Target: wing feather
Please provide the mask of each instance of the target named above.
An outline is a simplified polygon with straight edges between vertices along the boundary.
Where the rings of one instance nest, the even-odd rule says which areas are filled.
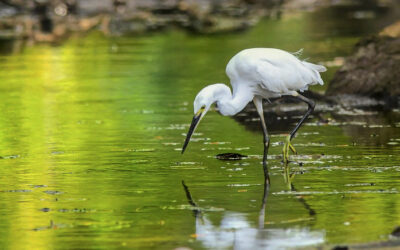
[[[281,93],[285,93],[291,91],[302,91],[307,90],[309,85],[319,84],[323,85],[323,81],[319,73],[327,70],[324,66],[301,61],[296,58],[296,60],[273,60],[264,58],[257,63],[256,71],[260,78],[260,86],[264,89],[274,92]]]
[[[301,52],[295,53],[294,55],[283,50],[267,48],[256,48],[252,49],[247,49],[240,52],[231,59],[227,65],[226,72],[231,81],[233,92],[239,91],[239,87],[245,86],[249,88],[265,90],[273,94],[281,95],[289,93],[293,91],[302,91],[307,89],[309,85],[319,84],[323,85],[323,81],[319,73],[327,70],[324,66],[310,63],[300,60],[298,57]]]
[[[327,70],[325,66],[324,68],[324,66],[311,63],[304,61],[301,62],[308,68],[314,70],[318,72],[325,72]]]

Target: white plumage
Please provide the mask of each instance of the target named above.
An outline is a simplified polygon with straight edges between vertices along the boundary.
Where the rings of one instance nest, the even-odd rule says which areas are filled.
[[[327,69],[323,66],[314,64],[299,60],[295,55],[279,49],[267,48],[255,48],[244,50],[235,55],[229,62],[226,68],[226,72],[231,81],[234,97],[243,83],[255,94],[261,95],[265,98],[276,97],[287,94],[292,94],[292,91],[306,91],[309,85],[319,84],[323,85],[323,81],[320,76],[319,72],[323,72]]]
[[[264,156],[263,160],[264,172],[267,175],[266,159],[269,145],[269,139],[263,113],[262,100],[277,97],[288,95],[299,99],[307,103],[309,108],[307,112],[289,135],[285,144],[284,151],[284,162],[288,163],[288,149],[295,151],[290,142],[301,125],[313,110],[315,105],[313,101],[308,99],[297,92],[307,90],[309,85],[320,84],[324,84],[319,73],[326,71],[326,67],[300,60],[296,55],[279,49],[267,48],[253,48],[241,51],[232,58],[227,65],[226,69],[226,73],[230,79],[232,90],[226,85],[221,83],[214,84],[207,86],[200,91],[197,95],[194,102],[194,117],[181,152],[183,153],[190,140],[192,134],[201,120],[207,112],[213,103],[217,104],[219,112],[223,115],[234,115],[241,111],[251,101],[253,101],[260,117],[264,135]]]

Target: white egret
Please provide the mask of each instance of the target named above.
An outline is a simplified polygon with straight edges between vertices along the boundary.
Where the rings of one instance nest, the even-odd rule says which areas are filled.
[[[263,112],[262,99],[275,98],[285,96],[292,96],[308,104],[308,109],[306,113],[287,137],[283,150],[284,163],[288,163],[289,149],[296,153],[291,141],[304,121],[314,109],[315,102],[297,93],[308,89],[308,85],[323,84],[320,73],[326,71],[326,67],[300,60],[296,55],[279,49],[269,48],[254,48],[241,51],[232,58],[227,65],[226,69],[226,73],[230,79],[233,93],[227,85],[220,83],[213,84],[205,87],[198,93],[194,101],[194,116],[182,149],[183,154],[189,142],[192,135],[200,121],[205,115],[213,103],[216,103],[220,113],[225,116],[232,116],[243,110],[250,101],[254,102],[257,111],[260,117],[264,136],[264,149],[263,164],[265,176],[268,176],[268,170],[266,161],[269,147],[269,138]]]

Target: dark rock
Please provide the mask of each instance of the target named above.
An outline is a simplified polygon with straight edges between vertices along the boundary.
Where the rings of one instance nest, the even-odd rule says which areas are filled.
[[[220,160],[242,160],[240,159],[245,158],[247,157],[246,155],[242,155],[238,153],[222,153],[217,155],[216,154],[216,158]]]
[[[365,96],[380,99],[385,99],[386,105],[397,105],[399,100],[400,92],[400,31],[400,21],[385,29],[390,31],[362,39],[356,45],[354,54],[347,58],[345,64],[337,71],[326,92],[327,95],[333,96],[341,94],[345,94]]]

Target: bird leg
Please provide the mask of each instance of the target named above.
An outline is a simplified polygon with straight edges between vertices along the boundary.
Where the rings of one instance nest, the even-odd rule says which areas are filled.
[[[267,129],[264,117],[262,103],[262,98],[256,96],[253,100],[254,103],[257,111],[260,117],[260,119],[263,131],[263,143],[264,147],[263,158],[263,166],[265,181],[265,185],[269,185],[270,183],[268,168],[267,163],[267,158],[269,146],[269,138]]]
[[[287,165],[289,161],[289,150],[290,150],[295,154],[297,154],[297,152],[291,143],[291,137],[292,136],[288,135],[285,140],[284,146],[282,152],[283,150],[283,157],[285,165]]]
[[[289,161],[289,151],[290,149],[293,153],[297,154],[296,150],[295,149],[291,143],[291,141],[300,127],[304,122],[313,111],[315,107],[315,102],[295,92],[292,96],[308,104],[308,109],[306,113],[298,123],[291,133],[286,138],[286,140],[283,149],[283,160],[286,167]]]

